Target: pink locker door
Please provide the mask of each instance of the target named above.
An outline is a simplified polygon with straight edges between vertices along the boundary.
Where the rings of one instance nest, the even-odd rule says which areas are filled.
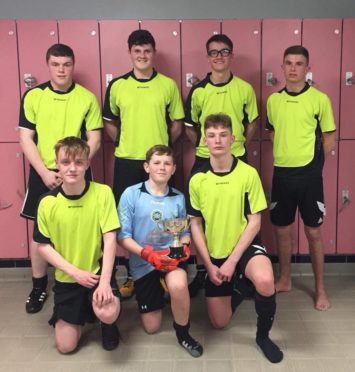
[[[99,22],[100,30],[100,43],[101,65],[102,100],[104,101],[106,90],[109,83],[112,79],[122,75],[132,70],[132,66],[128,51],[128,46],[127,41],[128,37],[132,31],[139,29],[139,23],[135,20],[103,20]],[[104,151],[105,183],[106,183],[112,186],[114,166],[114,147],[108,136],[104,135]]]
[[[142,20],[140,26],[141,29],[145,29],[151,32],[156,42],[156,48],[157,52],[155,60],[155,66],[158,72],[160,72],[174,79],[180,90],[181,86],[181,51],[180,26],[180,22],[176,20]],[[177,169],[174,176],[174,185],[180,190],[184,190],[184,184],[182,150],[182,137],[174,144],[174,149],[177,161]]]
[[[261,75],[260,71],[261,67],[261,21],[257,19],[241,19],[237,20],[222,20],[222,32],[232,39],[234,47],[234,59],[232,65],[232,69],[233,73],[250,83],[253,87],[258,101],[259,112],[260,112],[261,94],[260,85],[261,79]],[[260,138],[260,126],[261,122],[259,117],[258,124],[259,128],[255,133],[254,138]]]
[[[141,23],[140,28],[150,31],[155,39],[157,52],[155,62],[155,66],[158,72],[160,72],[174,79],[180,88],[181,84],[181,61],[180,54],[181,56],[180,43],[180,22],[176,20],[142,20]]]
[[[182,94],[184,99],[186,99],[192,85],[197,82],[203,79],[209,71],[209,65],[207,59],[206,49],[205,46],[206,42],[212,35],[220,33],[221,26],[219,20],[183,20],[181,24],[182,60]]]
[[[19,216],[22,205],[25,192],[24,187],[23,155],[18,144],[14,143],[2,143],[0,146],[0,171],[2,175],[2,180],[0,183],[0,234],[1,238],[0,251],[0,258],[23,258],[28,257],[28,248],[26,220]]]
[[[261,177],[268,205],[271,199],[272,179],[273,158],[272,151],[272,145],[270,141],[261,141]],[[270,215],[269,210],[265,210],[267,211],[262,212],[261,239],[270,254],[277,254],[277,249],[274,228],[270,220]],[[293,254],[297,254],[298,250],[298,217],[296,213],[295,222],[292,228],[292,236]]]
[[[100,41],[101,63],[102,98],[104,99],[107,87],[112,78],[120,76],[132,70],[131,61],[128,52],[128,46],[127,41],[128,37],[132,31],[139,29],[139,23],[135,20],[102,20],[99,22],[100,30]]]
[[[283,59],[284,50],[291,45],[301,44],[301,36],[302,24],[300,19],[265,19],[262,23],[262,55],[261,94],[262,98],[261,111],[261,115],[262,139],[268,139],[268,134],[264,131],[266,120],[266,102],[271,93],[281,90],[284,86],[285,82],[281,66]]]
[[[49,80],[46,62],[46,53],[48,48],[52,45],[58,42],[57,22],[54,20],[18,20],[17,23],[18,43],[19,55],[20,79],[21,94],[23,95],[27,89]]]
[[[337,211],[338,213],[337,236],[337,253],[346,254],[346,253],[355,254],[355,231],[354,226],[355,204],[353,204],[355,192],[355,182],[353,160],[355,157],[355,140],[346,140],[340,141],[339,148],[339,160],[338,183]]]
[[[355,27],[355,19],[343,19],[343,33],[342,56],[341,88],[340,119],[340,139],[355,139],[355,127],[353,123],[355,112],[355,68],[354,43]]]
[[[198,82],[203,79],[210,70],[207,59],[207,55],[205,46],[206,42],[212,35],[220,33],[221,27],[219,20],[183,20],[181,24],[182,78],[182,96],[185,101],[193,84]],[[191,168],[194,162],[195,154],[195,147],[185,138],[183,141],[183,170],[186,188],[190,176]]]
[[[342,19],[305,19],[303,22],[303,45],[309,50],[310,56],[310,75],[308,75],[309,82],[316,88],[325,92],[330,98],[332,103],[334,115],[337,127],[339,122],[340,82],[341,41]],[[326,159],[326,162],[323,173],[326,209],[326,217],[322,228],[324,248],[325,253],[335,253],[336,249],[336,227],[337,209],[336,205],[337,181],[337,149]],[[304,228],[301,220],[300,225],[299,249],[300,253],[308,253],[308,245],[303,232]],[[320,41],[326,39],[326,43]]]
[[[99,37],[98,21],[94,20],[59,20],[58,25],[59,39],[60,43],[67,44],[73,49],[75,56],[75,63],[74,80],[95,94],[99,102],[101,102],[100,64]],[[92,160],[92,165],[93,177],[95,181],[104,182],[103,148],[101,148]]]
[[[15,21],[11,20],[0,20],[0,49],[2,52],[2,56],[0,60],[0,70],[4,72],[2,78],[2,83],[0,86],[0,111],[2,114],[2,122],[0,136],[0,142],[17,142],[18,138],[17,127],[18,129],[19,106],[20,99],[19,82],[18,60],[17,47],[17,34]]]
[[[254,140],[248,143],[247,149],[248,163],[255,168],[256,168],[260,175],[260,157],[261,153],[260,148],[260,141]]]

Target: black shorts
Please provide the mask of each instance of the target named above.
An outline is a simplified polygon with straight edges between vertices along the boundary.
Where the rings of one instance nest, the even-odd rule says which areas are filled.
[[[164,308],[165,304],[164,294],[164,290],[161,284],[160,280],[165,278],[166,273],[156,270],[154,270],[135,281],[134,282],[135,289],[136,293],[136,298],[138,305],[138,309],[140,313],[147,313],[158,310]],[[179,268],[181,268],[186,271],[187,267],[187,262],[183,262],[179,264]]]
[[[54,297],[54,305],[53,314],[48,323],[54,327],[56,323],[60,319],[68,323],[82,326],[87,322],[97,319],[92,307],[92,296],[97,287],[91,288],[87,288],[77,283],[65,283],[56,281],[53,287]],[[116,297],[120,298],[120,293],[115,278],[111,277],[111,286],[113,293]]]
[[[39,175],[31,165],[30,168],[29,175],[26,193],[22,208],[20,214],[23,218],[34,220],[36,217],[37,208],[39,200],[41,196],[49,191],[49,190],[43,182],[43,181]],[[88,182],[92,180],[91,170],[90,168],[86,171],[85,178]]]
[[[113,192],[115,197],[116,205],[118,205],[121,196],[127,187],[131,186],[144,181],[148,180],[148,175],[145,171],[143,165],[145,160],[139,160],[127,159],[115,157],[114,173],[113,184]]]
[[[245,275],[245,270],[248,263],[254,256],[258,255],[262,255],[268,257],[266,249],[259,241],[257,238],[253,242],[246,250],[243,254],[236,267],[236,270],[234,275],[243,276]],[[233,279],[229,282],[223,282],[220,286],[216,286],[215,284],[211,282],[208,276],[207,277],[205,285],[205,297],[218,297],[231,296],[233,291]],[[227,260],[227,258],[219,259],[210,258],[213,264],[219,267]]]
[[[322,177],[288,178],[274,176],[272,183],[272,191],[270,207],[270,214],[271,222],[277,226],[288,226],[294,222],[297,208],[298,207],[303,221],[306,226],[313,227],[319,227],[323,222],[325,211],[323,188],[323,182]]]

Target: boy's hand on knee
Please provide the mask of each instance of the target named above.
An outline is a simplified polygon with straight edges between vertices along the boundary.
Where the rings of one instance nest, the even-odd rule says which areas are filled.
[[[94,291],[93,296],[93,300],[94,304],[100,307],[104,306],[112,302],[112,301],[114,297],[111,286],[107,283],[100,283],[96,290]]]

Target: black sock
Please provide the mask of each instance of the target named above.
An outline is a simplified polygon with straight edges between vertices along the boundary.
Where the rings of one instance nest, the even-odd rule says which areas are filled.
[[[243,274],[238,274],[236,273],[232,280],[233,286],[233,290],[231,298],[231,301],[232,313],[234,313],[237,307],[242,303],[245,298],[251,291],[254,287],[250,280],[246,278]]]
[[[257,323],[257,327],[256,342],[261,349],[268,360],[273,363],[279,363],[283,358],[283,353],[279,348],[269,337],[269,332],[272,326],[276,310],[276,295],[274,294],[271,296],[263,296],[256,292],[255,297],[255,309],[258,316]]]
[[[185,348],[193,357],[198,357],[202,355],[203,351],[203,349],[199,342],[194,339],[194,338],[190,336],[189,331],[190,326],[190,322],[189,322],[185,325],[181,325],[177,324],[174,320],[173,326],[176,332],[176,334],[179,344]]]
[[[33,287],[33,288],[38,289],[42,289],[40,290],[45,291],[47,287],[48,281],[48,276],[46,275],[40,278],[36,278],[32,277]]]

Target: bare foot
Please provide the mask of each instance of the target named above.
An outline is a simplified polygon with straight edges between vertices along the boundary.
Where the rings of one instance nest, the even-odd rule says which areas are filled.
[[[275,283],[275,288],[276,292],[286,292],[291,291],[292,287],[292,283],[290,278],[286,279],[287,280],[279,278]]]
[[[325,291],[319,291],[321,292],[316,292],[314,303],[315,310],[316,309],[320,311],[325,311],[329,309],[330,307],[330,303],[328,299],[327,295]]]

